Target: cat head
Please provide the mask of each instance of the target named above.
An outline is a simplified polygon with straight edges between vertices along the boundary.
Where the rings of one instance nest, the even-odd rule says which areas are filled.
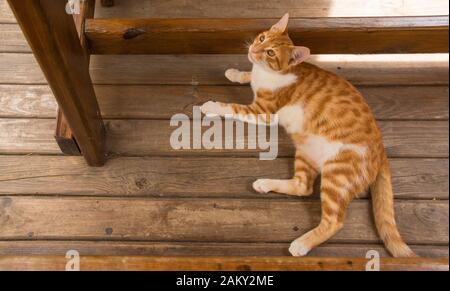
[[[294,45],[288,34],[287,29],[290,14],[286,13],[279,22],[274,25],[269,30],[259,34],[249,48],[248,58],[252,63],[261,65],[267,69],[275,71],[283,71],[304,61],[310,57],[310,51],[308,48]]]

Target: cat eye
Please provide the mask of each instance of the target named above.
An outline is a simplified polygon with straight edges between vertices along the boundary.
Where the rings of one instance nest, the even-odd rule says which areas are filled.
[[[267,54],[272,57],[276,55],[275,54],[274,50],[270,49],[266,51]]]
[[[259,42],[264,42],[265,38],[264,34],[263,36],[262,34],[259,39],[261,41]]]

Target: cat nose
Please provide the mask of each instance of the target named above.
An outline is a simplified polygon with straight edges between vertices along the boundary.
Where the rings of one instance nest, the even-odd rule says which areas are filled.
[[[251,53],[256,54],[260,52],[261,50],[256,49],[253,47],[251,47],[250,50]]]

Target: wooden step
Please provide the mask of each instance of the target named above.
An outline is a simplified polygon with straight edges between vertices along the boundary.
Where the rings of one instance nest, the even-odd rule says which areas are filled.
[[[288,244],[301,235],[318,225],[320,218],[320,202],[306,199],[284,200],[252,199],[240,199],[148,198],[52,197],[1,197],[0,202],[2,213],[2,230],[0,234],[0,240],[72,240],[119,241],[220,242],[282,242]],[[398,227],[405,241],[410,244],[435,245],[448,245],[448,201],[408,201],[398,200],[395,204]],[[344,228],[328,242],[332,243],[381,243],[373,222],[372,208],[369,201],[360,200],[351,202]]]
[[[245,44],[253,40],[260,32],[268,30],[278,19],[87,19],[85,33],[89,41],[92,54],[245,54],[248,50]],[[439,53],[448,52],[448,26],[449,22],[447,16],[432,16],[428,17],[357,18],[296,18],[290,19],[289,28],[289,34],[295,44],[309,47],[313,54],[368,54],[391,53]]]
[[[130,257],[118,256],[100,257],[80,256],[80,269],[84,271],[337,271],[365,271],[369,259],[355,258],[315,258],[311,257],[305,258],[267,257],[188,257]],[[6,256],[0,258],[0,271],[62,271],[66,270],[67,259],[63,256]],[[448,258],[436,259],[412,258],[385,258],[380,260],[380,270],[385,271],[448,271],[449,267]]]
[[[247,149],[248,137],[244,137],[244,149],[214,149],[210,150],[202,149],[183,149],[177,150],[173,149],[170,143],[171,136],[176,127],[170,126],[169,120],[104,120],[107,128],[107,144],[110,155],[129,156],[225,156],[258,157],[261,150]],[[380,121],[379,124],[383,133],[385,146],[390,157],[440,157],[444,158],[448,157],[448,121]],[[7,154],[60,154],[60,151],[53,138],[56,121],[52,119],[0,119],[0,153]],[[279,128],[278,157],[292,157],[294,153],[294,147],[290,139],[283,130]],[[202,132],[206,131],[208,127],[202,127]],[[255,135],[251,140],[258,139]]]
[[[101,1],[97,1],[96,16],[106,18],[131,17],[146,18],[200,18],[204,17],[215,18],[228,18],[232,17],[251,18],[270,18],[279,17],[288,11],[292,17],[370,17],[393,16],[420,16],[441,15],[449,11],[448,1],[444,0],[391,0],[387,2],[378,0],[354,1],[349,5],[346,1],[336,0],[302,1],[284,0],[278,0],[276,5],[264,0],[245,1],[235,0],[224,1],[220,0],[201,1],[195,0],[184,0],[183,2],[162,0],[128,0],[119,2],[117,6],[105,8],[101,7]],[[15,23],[16,21],[6,1],[0,0],[0,23]]]
[[[124,17],[129,18],[229,18],[233,17],[246,18],[273,18],[280,17],[288,11],[292,17],[369,17],[392,16],[420,16],[441,15],[449,12],[448,0],[397,0],[381,1],[377,0],[355,1],[350,2],[339,0],[317,0],[311,1],[277,0],[275,5],[269,1],[263,0],[244,1],[238,0],[210,0],[206,1],[190,0],[178,1],[156,0],[119,0],[116,6],[109,8],[103,8],[97,5],[97,17],[110,18]]]
[[[289,256],[288,243],[253,243],[243,242],[239,243],[189,242],[146,242],[112,241],[42,241],[38,240],[16,241],[0,241],[0,256],[22,256],[49,255],[64,256],[68,250],[76,250],[84,256],[201,256]],[[368,251],[374,250],[380,254],[380,257],[392,257],[382,244],[347,244],[325,243],[310,252],[309,256],[316,257],[355,257],[364,258]],[[422,257],[437,258],[445,258],[449,256],[449,248],[445,245],[440,246],[434,245],[410,245],[413,251],[418,255]]]
[[[95,89],[103,118],[108,119],[170,119],[174,114],[182,113],[192,116],[192,106],[212,100],[228,103],[250,104],[253,99],[251,88],[247,86],[199,86],[181,85],[177,86],[155,85],[142,86],[134,85],[117,86],[113,85],[96,85]],[[410,86],[358,86],[378,120],[448,120],[449,93],[448,86]],[[0,118],[55,118],[57,105],[49,87],[45,85],[22,85],[0,85]]]
[[[232,85],[224,76],[225,70],[229,68],[237,68],[241,70],[251,70],[251,65],[246,56],[240,55],[148,55],[144,56],[132,55],[96,55],[91,58],[90,71],[94,84],[121,85],[159,85],[163,84],[172,85]],[[414,54],[412,55],[323,55],[313,56],[310,61],[325,69],[332,71],[347,79],[356,85],[448,85],[449,79],[449,54]],[[0,84],[47,84],[47,83],[32,54],[0,53],[0,61],[3,65],[0,69]]]
[[[119,197],[153,197],[242,198],[293,199],[287,196],[274,194],[260,195],[250,187],[257,178],[288,178],[292,175],[293,159],[280,158],[274,161],[261,161],[251,158],[229,158],[221,157],[212,159],[207,157],[191,158],[172,157],[166,158],[144,158],[140,157],[132,158],[123,157],[110,159],[106,165],[99,169],[86,168],[81,158],[75,157],[53,156],[0,156],[0,195],[53,195],[72,196],[83,195]],[[448,159],[391,159],[395,199],[407,199],[448,200]],[[361,193],[360,198],[368,198],[367,193]],[[317,195],[310,199],[318,199]]]

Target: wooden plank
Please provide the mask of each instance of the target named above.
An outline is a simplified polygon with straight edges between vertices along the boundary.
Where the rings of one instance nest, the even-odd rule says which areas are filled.
[[[43,156],[0,156],[0,195],[82,195],[144,197],[163,197],[260,198],[293,199],[288,196],[272,194],[262,195],[254,191],[250,185],[258,178],[291,178],[294,160],[281,158],[274,161],[262,161],[250,158],[156,158],[111,158],[106,165],[100,169],[87,168],[80,158],[73,157]],[[441,199],[448,200],[448,159],[391,159],[394,192],[396,199]],[[359,197],[368,198],[365,193]],[[318,194],[311,197],[318,200]]]
[[[229,0],[225,1],[215,0],[206,1],[186,0],[182,2],[162,0],[128,0],[118,2],[115,7],[103,9],[98,4],[97,11],[97,17],[112,18],[123,17],[130,18],[134,17],[139,18],[179,18],[183,17],[192,18],[228,18],[232,17],[255,18],[280,17],[288,11],[292,17],[342,17],[385,16],[432,15],[448,14],[448,1],[442,0],[394,0],[386,1],[370,0],[366,1],[352,0],[308,0],[304,1],[288,0],[278,0],[276,4],[261,0],[249,1]]]
[[[154,118],[161,119],[169,119],[174,115],[180,113],[192,116],[192,106],[199,106],[205,102],[212,100],[229,103],[251,104],[253,97],[250,86],[116,86],[100,85],[95,87],[104,118],[112,118],[127,119],[131,118],[142,119]],[[448,119],[448,86],[392,86],[387,87],[371,86],[358,86],[378,119],[384,120],[409,119],[421,120],[440,119]]]
[[[13,53],[18,52],[23,53],[27,52],[31,52],[30,48],[24,37],[22,32],[17,24],[0,24],[0,38],[3,40],[0,44],[0,52],[11,52]]]
[[[182,85],[228,85],[232,84],[224,77],[225,70],[231,67],[242,69],[250,69],[250,64],[244,55],[199,55],[163,56],[159,55],[133,56],[93,56],[91,60],[91,76],[95,84],[159,84]],[[311,60],[322,67],[331,70],[348,79],[357,85],[412,85],[425,85],[448,84],[449,70],[449,59],[448,54],[417,54],[413,55],[325,55],[313,56]],[[0,68],[0,84],[46,84],[46,80],[37,65],[32,55],[24,54],[0,53],[0,63],[4,64]]]
[[[19,256],[52,255],[65,256],[68,250],[76,250],[83,256],[290,256],[287,243],[216,243],[206,242],[200,243],[190,242],[186,243],[178,242],[144,242],[110,241],[41,241],[32,240],[28,241],[0,241],[0,256]],[[364,257],[368,251],[373,250],[378,251],[381,257],[391,257],[382,245],[364,244],[338,244],[328,243],[313,250],[309,255],[313,257]],[[422,257],[435,258],[441,258],[450,256],[448,246],[432,246],[410,245],[414,252]]]
[[[31,154],[35,153],[44,154],[62,154],[54,138],[54,131],[56,123],[55,119],[46,120],[22,119],[0,119],[0,153],[5,154],[19,153],[22,154]]]
[[[170,119],[174,114],[182,113],[192,116],[192,106],[200,105],[209,100],[247,104],[251,102],[253,97],[249,86],[162,86],[158,85],[144,86],[131,86],[97,85],[95,89],[103,118],[122,119]],[[448,120],[448,86],[359,86],[358,89],[362,92],[378,120]],[[56,103],[49,87],[45,85],[0,85],[0,117],[17,118],[29,117],[54,118],[56,110]]]
[[[87,19],[85,34],[91,45],[91,54],[244,54],[248,52],[248,48],[244,45],[248,40],[252,40],[260,32],[268,30],[279,19],[244,19],[234,18],[222,19],[218,18],[176,19],[153,18],[139,19],[134,18],[126,19],[97,19]],[[294,43],[309,47],[313,54],[363,54],[396,53],[443,53],[448,52],[448,26],[449,22],[447,16],[432,16],[426,17],[353,18],[291,18],[289,24],[289,34]]]
[[[0,0],[0,23],[16,23],[16,20],[6,0]]]
[[[299,1],[293,0],[279,0],[276,6],[263,0],[248,1],[230,0],[225,1],[216,0],[199,2],[195,0],[188,0],[183,2],[162,0],[126,0],[113,7],[103,8],[98,2],[97,17],[110,18],[124,17],[129,18],[133,17],[140,18],[179,18],[183,17],[192,18],[228,18],[232,17],[253,18],[266,18],[279,17],[288,11],[292,17],[351,17],[410,16],[448,15],[449,6],[447,0],[429,0],[425,2],[421,0],[392,0],[388,2],[374,0],[364,1],[354,0],[350,1],[330,0]],[[0,0],[0,23],[15,23],[16,21],[6,1]]]
[[[79,40],[72,16],[61,11],[65,11],[66,2],[56,2],[48,0],[38,1],[29,1],[28,6],[17,0],[7,0],[11,7],[34,53],[37,58],[62,111],[66,118],[77,140],[78,145],[86,160],[91,166],[98,166],[103,164],[105,160],[104,147],[104,129],[89,72],[89,66],[85,54]]]
[[[129,0],[121,2],[113,7],[103,8],[100,1],[97,6],[97,17],[110,18],[124,17],[129,18],[133,17],[140,18],[179,18],[183,17],[192,18],[228,18],[232,17],[253,18],[266,18],[279,17],[288,11],[292,17],[349,17],[412,16],[443,15],[448,15],[449,6],[447,0],[429,0],[425,2],[421,0],[392,0],[388,2],[374,0],[364,1],[354,0],[350,1],[330,0],[299,1],[293,0],[279,0],[276,6],[263,0],[248,1],[230,0],[225,1],[216,0],[199,2],[195,0],[186,0],[182,3],[177,1],[157,0]],[[0,0],[0,23],[14,23],[15,19],[7,4],[6,0]]]
[[[144,257],[140,256],[134,257],[100,257],[82,256],[80,260],[80,270],[87,271],[338,271],[365,271],[369,259],[353,258],[312,258],[262,257],[174,257]],[[5,271],[62,271],[66,270],[67,260],[64,256],[7,256],[0,258],[0,270]],[[448,271],[449,267],[448,258],[438,259],[410,258],[385,258],[380,260],[380,270],[385,271]]]
[[[316,226],[320,219],[320,201],[306,201],[302,199],[295,201],[284,201],[257,199],[158,199],[100,198],[78,197],[71,198],[33,197],[1,197],[0,201],[2,218],[1,223],[0,240],[20,240],[27,239],[50,240],[119,240],[142,241],[235,242],[289,242]],[[448,201],[410,201],[398,200],[395,205],[399,230],[406,242],[413,244],[448,244]],[[369,201],[354,201],[349,208],[345,226],[330,242],[344,243],[379,243],[380,241],[373,224],[372,210]]]
[[[224,76],[225,70],[231,67],[238,68],[242,70],[250,70],[251,66],[246,56],[238,55],[188,55],[170,56],[158,55],[136,56],[100,56],[92,56],[91,67],[91,74],[95,84],[169,84],[212,85],[231,84]],[[418,85],[431,84],[448,84],[449,68],[448,54],[418,54],[414,55],[324,55],[314,56],[309,60],[325,69],[338,73],[357,85],[365,85],[414,84]]]
[[[106,120],[108,152],[113,155],[128,156],[153,156],[157,155],[170,156],[259,156],[260,150],[247,150],[248,137],[244,138],[245,149],[214,149],[210,150],[200,149],[186,149],[174,150],[170,144],[170,138],[176,127],[171,127],[169,121],[165,120]],[[386,149],[390,157],[448,157],[448,122],[444,121],[379,121],[384,138]],[[47,119],[0,119],[0,153],[7,154],[59,154],[60,151],[53,139],[55,120]],[[278,157],[291,157],[294,152],[294,147],[286,133],[280,128],[278,143]],[[202,127],[203,133],[208,127]],[[251,140],[259,138],[255,136]]]
[[[171,149],[170,138],[173,131],[177,127],[171,127],[168,121],[162,120],[109,120],[105,123],[108,129],[108,145],[110,153],[118,155],[138,156],[155,155],[229,155],[233,156],[240,155],[252,156],[259,155],[260,150],[247,150],[248,137],[245,138],[245,150],[236,149],[230,150],[217,149],[209,150],[181,149],[177,150]],[[448,122],[444,121],[384,121],[379,122],[383,135],[386,148],[389,156],[394,157],[448,157]],[[280,157],[293,156],[295,149],[290,139],[284,131],[280,129],[278,141],[278,152]],[[256,141],[256,136],[251,139]],[[204,131],[208,127],[202,127]]]
[[[57,108],[57,103],[50,88],[46,85],[0,85],[0,117],[3,118],[56,118]]]

